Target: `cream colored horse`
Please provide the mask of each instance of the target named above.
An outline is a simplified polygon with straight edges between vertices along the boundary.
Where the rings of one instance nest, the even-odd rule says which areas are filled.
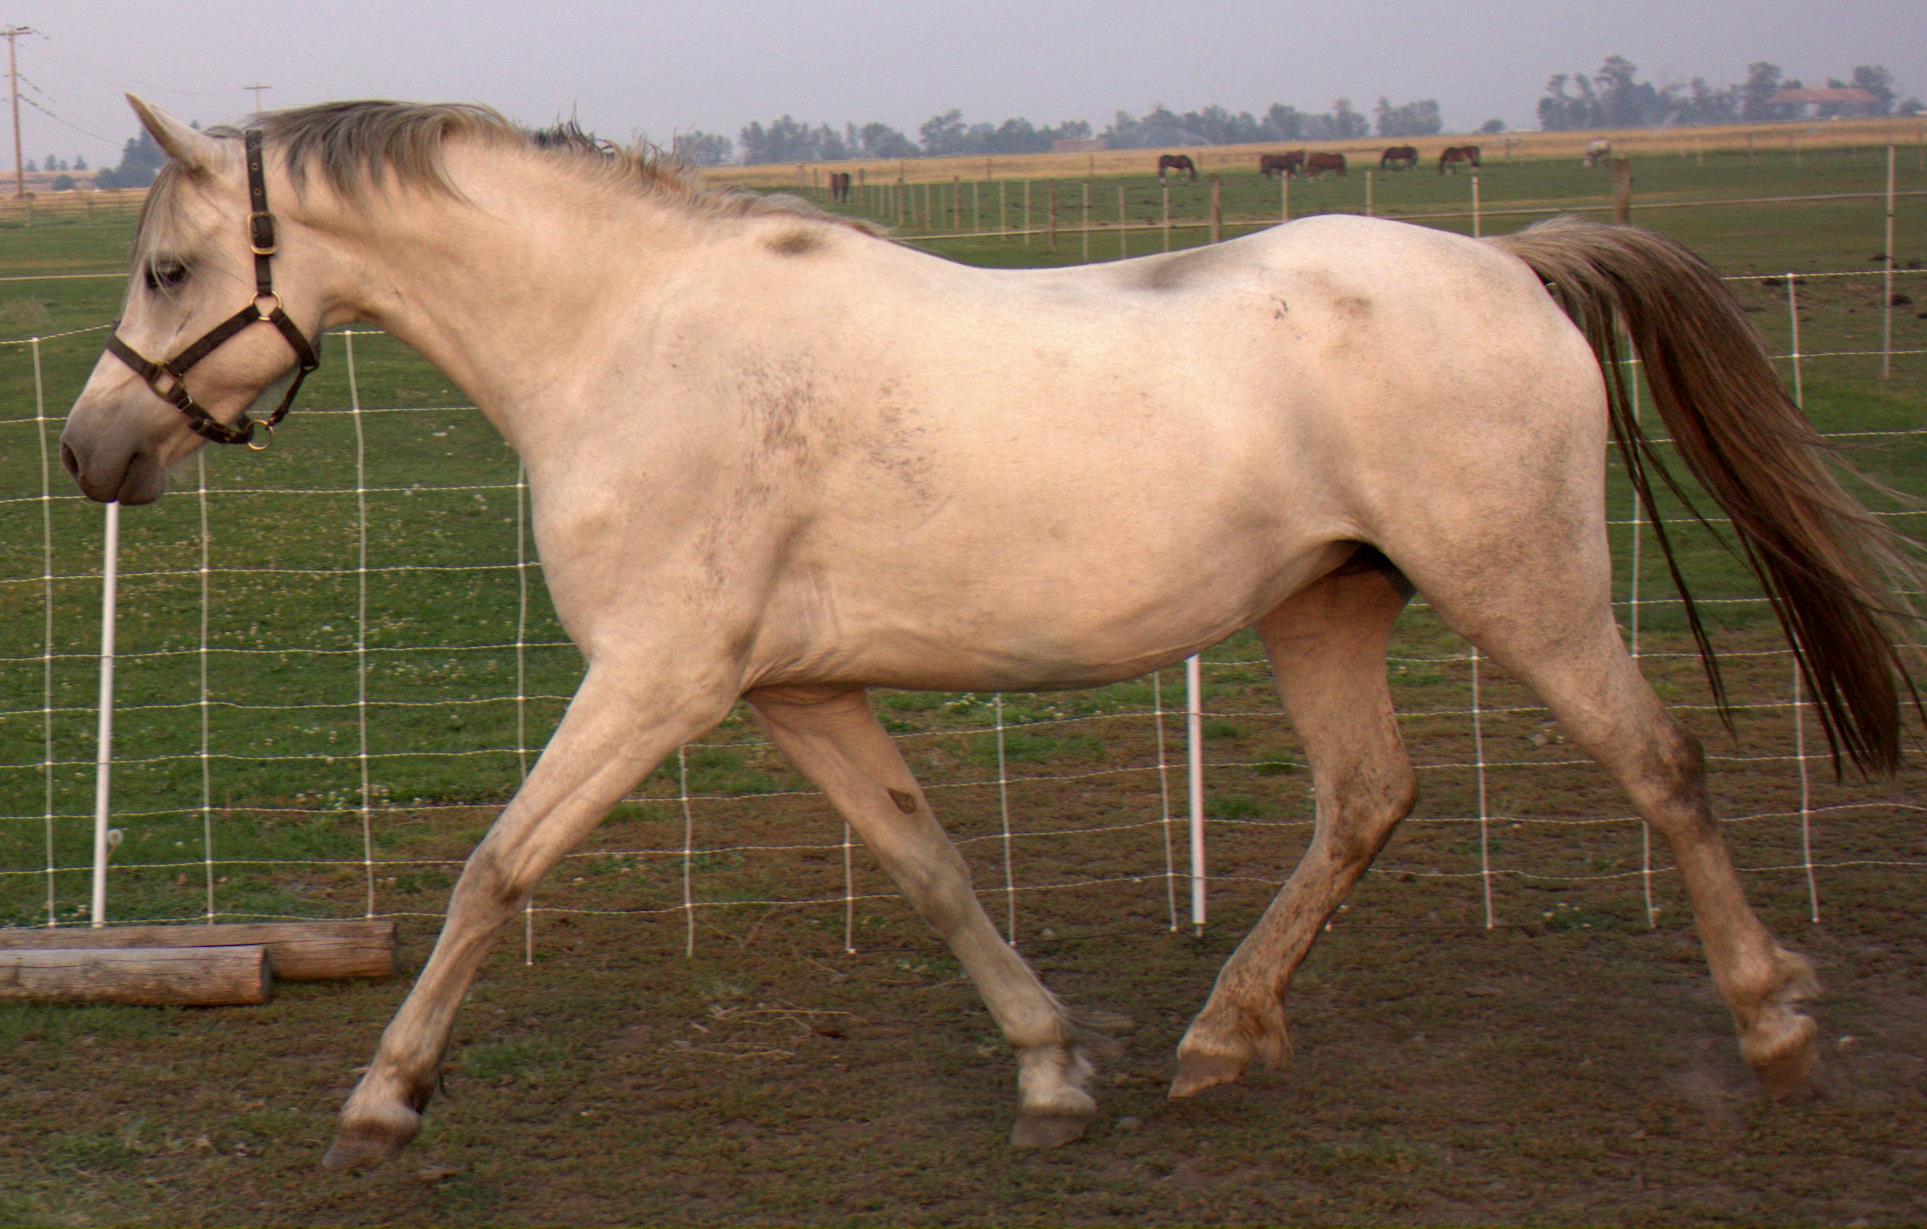
[[[437,945],[342,1114],[331,1165],[380,1162],[416,1134],[462,999],[495,935],[551,867],[660,761],[747,696],[779,747],[826,793],[970,973],[1018,1060],[1018,1145],[1074,1139],[1096,1110],[1086,1086],[1094,1037],[994,931],[917,783],[866,705],[866,686],[983,690],[1094,686],[1139,675],[1255,626],[1317,779],[1317,832],[1288,885],[1230,961],[1180,1046],[1172,1096],[1187,1096],[1284,1055],[1286,985],[1325,921],[1412,805],[1415,786],[1387,690],[1384,651],[1394,619],[1416,586],[1453,627],[1532,686],[1672,844],[1745,1056],[1770,1083],[1799,1082],[1815,1060],[1815,1026],[1795,1005],[1815,987],[1808,963],[1780,947],[1746,904],[1703,795],[1700,747],[1663,709],[1624,651],[1611,609],[1602,454],[1610,432],[1643,455],[1630,411],[1595,356],[1622,317],[1650,367],[1656,400],[1694,473],[1722,502],[1792,629],[1830,732],[1863,764],[1889,768],[1897,758],[1896,654],[1881,621],[1887,540],[1818,462],[1818,440],[1780,391],[1758,342],[1704,265],[1647,233],[1565,221],[1485,243],[1388,221],[1321,217],[1206,249],[1069,270],[990,273],[927,256],[797,206],[718,194],[572,133],[537,141],[477,108],[354,103],[267,116],[264,175],[279,222],[272,285],[302,331],[367,321],[403,339],[459,382],[527,462],[543,571],[587,675],[540,763],[466,864]],[[227,314],[254,283],[240,140],[194,130],[135,103],[170,162],[144,214],[120,337],[142,355],[169,355]],[[146,503],[203,439],[121,362],[105,357],[72,410],[62,454],[88,496]],[[246,327],[194,369],[192,397],[230,425],[291,362],[279,328]]]

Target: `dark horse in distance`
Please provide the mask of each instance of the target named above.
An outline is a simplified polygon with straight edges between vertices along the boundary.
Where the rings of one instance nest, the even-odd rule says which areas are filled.
[[[1167,170],[1177,172],[1188,172],[1191,179],[1195,181],[1198,177],[1198,171],[1195,161],[1187,154],[1165,154],[1160,156],[1157,166],[1158,178],[1162,181]]]
[[[1347,162],[1344,154],[1335,152],[1316,152],[1309,155],[1304,168],[1307,175],[1314,178],[1331,171],[1340,177],[1347,177]]]
[[[1267,178],[1277,175],[1289,176],[1303,172],[1307,152],[1301,149],[1284,153],[1264,154],[1260,156],[1259,167],[1261,174]]]

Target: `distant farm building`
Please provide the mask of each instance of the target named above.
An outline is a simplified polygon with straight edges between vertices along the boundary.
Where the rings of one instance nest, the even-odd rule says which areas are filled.
[[[1771,106],[1813,107],[1819,115],[1827,117],[1860,117],[1873,115],[1878,108],[1878,99],[1866,90],[1852,87],[1805,89],[1781,89],[1769,97],[1768,102]]]

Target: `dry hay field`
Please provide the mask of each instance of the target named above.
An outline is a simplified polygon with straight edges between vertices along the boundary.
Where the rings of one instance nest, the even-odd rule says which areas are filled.
[[[998,156],[880,160],[706,168],[701,172],[706,182],[739,187],[772,188],[819,185],[830,170],[846,170],[870,182],[948,183],[954,180],[1033,179],[1134,176],[1153,170],[1160,152],[1190,153],[1202,173],[1255,171],[1260,155],[1295,148],[1343,153],[1354,166],[1377,165],[1380,153],[1390,145],[1414,144],[1420,151],[1420,170],[1434,171],[1440,151],[1448,145],[1478,144],[1487,164],[1518,160],[1579,160],[1591,140],[1610,139],[1616,154],[1633,157],[1682,156],[1743,152],[1774,153],[1896,145],[1904,147],[1927,147],[1927,119],[1917,117],[1786,124],[1729,125],[1694,128],[1449,135],[1421,138],[1364,138],[1348,141],[1280,143]]]

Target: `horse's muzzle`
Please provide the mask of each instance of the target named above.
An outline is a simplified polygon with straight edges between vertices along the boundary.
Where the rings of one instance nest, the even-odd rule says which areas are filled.
[[[88,432],[70,421],[62,436],[60,451],[63,465],[88,498],[101,502],[118,501],[129,506],[154,502],[167,488],[167,472],[158,455],[149,449],[91,440]]]

